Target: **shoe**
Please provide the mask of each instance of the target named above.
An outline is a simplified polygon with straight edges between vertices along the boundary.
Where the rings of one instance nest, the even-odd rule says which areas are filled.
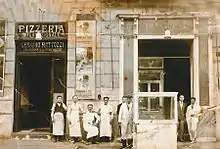
[[[74,144],[76,142],[74,140],[70,140],[72,141],[70,142]]]
[[[184,142],[184,140],[182,139],[180,139],[180,142]]]

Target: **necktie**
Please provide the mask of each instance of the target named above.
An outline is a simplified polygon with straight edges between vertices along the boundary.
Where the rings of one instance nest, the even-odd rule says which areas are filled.
[[[129,111],[129,105],[127,105],[128,109]]]

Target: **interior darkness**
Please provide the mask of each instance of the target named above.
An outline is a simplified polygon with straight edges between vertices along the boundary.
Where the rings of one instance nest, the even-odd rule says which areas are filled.
[[[27,96],[27,98],[29,101],[30,105],[26,114],[20,115],[22,116],[21,121],[22,119],[22,129],[29,128],[42,128],[49,127],[50,125],[50,112],[51,106],[50,99],[50,90],[51,62],[51,57],[47,56],[25,56],[20,58],[20,77],[21,83],[20,87],[23,94]]]
[[[164,57],[164,91],[167,92],[178,92],[184,95],[185,97],[186,102],[189,103],[190,91],[190,58],[189,60],[191,46],[192,44],[192,40],[175,40],[171,39],[173,40],[139,40],[138,44],[139,48],[138,53],[139,57]],[[185,57],[183,58],[176,58],[178,57]]]

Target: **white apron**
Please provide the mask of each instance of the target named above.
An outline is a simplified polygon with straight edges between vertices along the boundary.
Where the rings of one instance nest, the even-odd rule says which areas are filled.
[[[98,135],[99,132],[97,126],[94,126],[93,124],[94,118],[96,118],[96,122],[98,122],[100,120],[99,116],[95,113],[86,112],[88,113],[84,114],[83,121],[84,130],[87,132],[87,139]]]
[[[67,114],[68,120],[72,123],[70,124],[69,125],[69,133],[70,137],[80,137],[82,136],[81,131],[80,125],[79,114],[81,106],[77,103],[76,104],[74,103],[72,104],[71,104],[68,110],[68,116]]]
[[[102,105],[101,108],[101,112],[100,110],[101,115],[100,126],[100,137],[106,136],[107,137],[111,137],[112,131],[112,127],[110,123],[112,119],[112,115],[110,115],[110,111],[112,114],[112,107],[109,105]]]
[[[64,118],[63,113],[57,112],[55,113],[54,114],[53,130],[53,135],[60,136],[64,135]]]

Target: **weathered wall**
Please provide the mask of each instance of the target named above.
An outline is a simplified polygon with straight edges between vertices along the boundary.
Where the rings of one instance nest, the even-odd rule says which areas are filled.
[[[0,98],[0,118],[3,118],[0,122],[0,135],[9,136],[12,131],[13,123],[14,88],[15,60],[14,28],[16,22],[21,21],[21,22],[28,21],[69,21],[68,63],[67,61],[68,68],[67,71],[67,97],[69,100],[71,96],[75,94],[75,90],[76,86],[75,81],[75,46],[74,42],[75,32],[75,15],[81,13],[92,13],[96,15],[97,25],[96,38],[97,36],[96,51],[96,57],[95,86],[96,92],[95,96],[100,93],[105,96],[111,96],[112,104],[117,105],[119,96],[119,48],[119,39],[120,41],[118,20],[116,17],[117,14],[152,14],[150,15],[165,13],[172,13],[172,15],[187,15],[191,12],[202,12],[200,13],[208,12],[215,13],[217,21],[217,29],[219,30],[218,25],[220,21],[218,12],[220,12],[218,7],[220,4],[218,1],[209,1],[209,3],[203,0],[198,1],[182,0],[173,0],[171,4],[167,1],[149,1],[145,2],[140,0],[133,3],[127,3],[124,1],[119,2],[118,0],[114,3],[102,3],[98,1],[90,0],[92,1],[84,0],[73,1],[71,0],[29,0],[28,3],[24,0],[17,1],[9,0],[0,0],[0,18],[7,19],[7,44],[5,54],[6,54],[5,69],[5,83],[4,96]],[[219,90],[217,87],[217,81],[218,75],[216,57],[214,57],[214,63],[213,67],[214,71],[214,89],[213,93],[215,104],[219,103]],[[207,96],[207,85],[203,88],[205,88],[204,96]],[[205,58],[207,58],[206,50],[202,55]],[[202,70],[206,71],[208,70],[201,65]],[[215,55],[216,48],[213,48],[213,55]],[[207,84],[207,74],[204,82]],[[126,73],[129,73],[129,68]],[[127,44],[126,46],[133,46]],[[219,43],[220,36],[218,40]]]

